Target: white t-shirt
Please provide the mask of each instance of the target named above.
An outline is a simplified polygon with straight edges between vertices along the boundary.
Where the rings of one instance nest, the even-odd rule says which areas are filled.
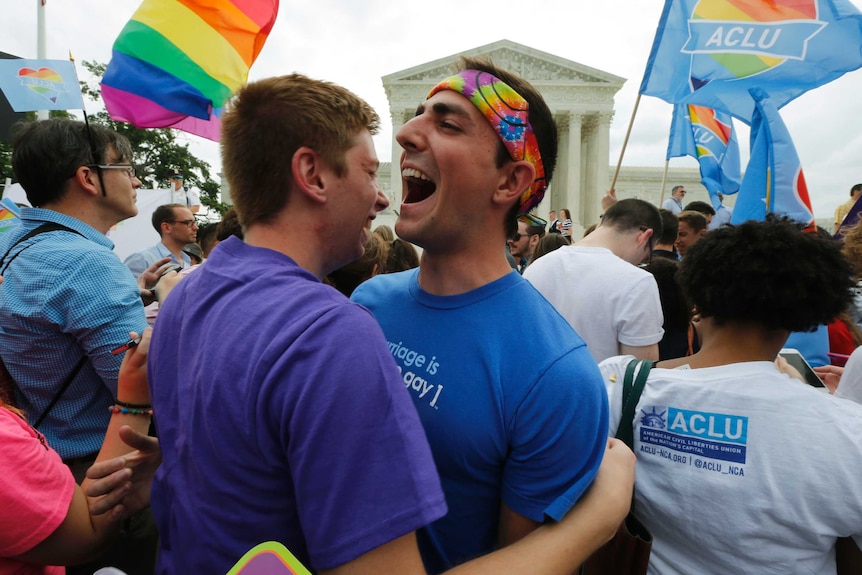
[[[844,371],[840,379],[839,385],[835,392],[835,397],[839,397],[851,400],[857,403],[862,403],[862,347],[857,347],[847,361],[844,367]]]
[[[598,362],[621,353],[618,345],[643,346],[657,344],[663,336],[663,317],[657,285],[652,274],[621,259],[605,248],[574,246],[564,246],[537,259],[524,271],[524,276],[560,313],[586,342],[594,359]]]
[[[634,513],[654,535],[649,574],[805,573],[835,573],[835,538],[852,535],[858,545],[862,538],[862,406],[836,398],[780,373],[771,362],[750,362],[703,369],[653,369],[635,411],[634,446],[637,457]],[[599,365],[609,393],[611,435],[615,435],[621,413],[621,392],[625,368],[632,356],[610,358]]]

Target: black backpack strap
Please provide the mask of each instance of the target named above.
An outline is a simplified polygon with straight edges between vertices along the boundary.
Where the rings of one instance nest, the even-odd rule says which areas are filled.
[[[15,258],[33,244],[26,246],[13,255],[7,262],[6,259],[15,247],[33,237],[41,234],[53,231],[66,231],[83,236],[83,234],[64,225],[54,222],[46,222],[27,233],[13,244],[0,260],[0,276],[4,275],[3,274]],[[82,357],[62,383],[61,386],[49,404],[36,421],[32,427],[37,428],[41,424],[80,371],[88,357],[85,351]]]
[[[6,263],[6,259],[15,247],[33,237],[41,234],[53,231],[66,231],[78,234],[83,236],[84,235],[64,225],[53,222],[46,222],[27,233],[13,244],[0,260],[0,266],[3,266],[0,270],[0,275],[2,275],[12,262],[21,253],[33,244],[26,246],[13,255],[11,259]]]
[[[622,410],[620,422],[617,429],[616,438],[623,441],[633,450],[633,427],[635,410],[643,390],[650,371],[653,366],[653,362],[648,360],[640,360],[632,359],[627,366],[623,383]],[[637,376],[634,375],[637,368]]]

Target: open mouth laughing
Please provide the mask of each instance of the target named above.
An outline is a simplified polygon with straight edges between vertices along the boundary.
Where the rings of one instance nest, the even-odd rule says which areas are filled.
[[[402,171],[402,177],[405,183],[405,189],[406,193],[403,198],[403,203],[408,204],[421,202],[431,196],[436,190],[436,184],[426,175],[420,171],[414,168],[404,168]]]

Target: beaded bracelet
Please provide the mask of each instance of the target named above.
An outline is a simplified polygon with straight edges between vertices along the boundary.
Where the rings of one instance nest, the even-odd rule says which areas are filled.
[[[141,409],[137,408],[124,407],[124,406],[118,404],[109,407],[108,409],[111,413],[115,414],[120,413],[133,415],[137,415],[152,416],[154,411],[150,408]]]
[[[152,405],[148,403],[144,404],[136,404],[124,402],[115,399],[115,404],[121,407],[131,408],[136,409],[147,409],[152,408]]]

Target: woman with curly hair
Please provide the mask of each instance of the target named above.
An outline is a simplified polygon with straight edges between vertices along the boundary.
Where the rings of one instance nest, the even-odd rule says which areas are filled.
[[[701,315],[702,345],[693,356],[659,362],[650,372],[635,412],[634,432],[637,461],[634,511],[654,536],[649,573],[836,573],[836,541],[849,536],[862,543],[862,412],[856,404],[835,398],[781,372],[774,361],[791,331],[808,331],[835,318],[847,305],[853,283],[850,268],[837,243],[806,234],[789,220],[746,223],[713,230],[689,249],[677,275],[684,293]],[[600,366],[609,392],[612,435],[619,425],[623,378],[632,356],[606,359]]]

